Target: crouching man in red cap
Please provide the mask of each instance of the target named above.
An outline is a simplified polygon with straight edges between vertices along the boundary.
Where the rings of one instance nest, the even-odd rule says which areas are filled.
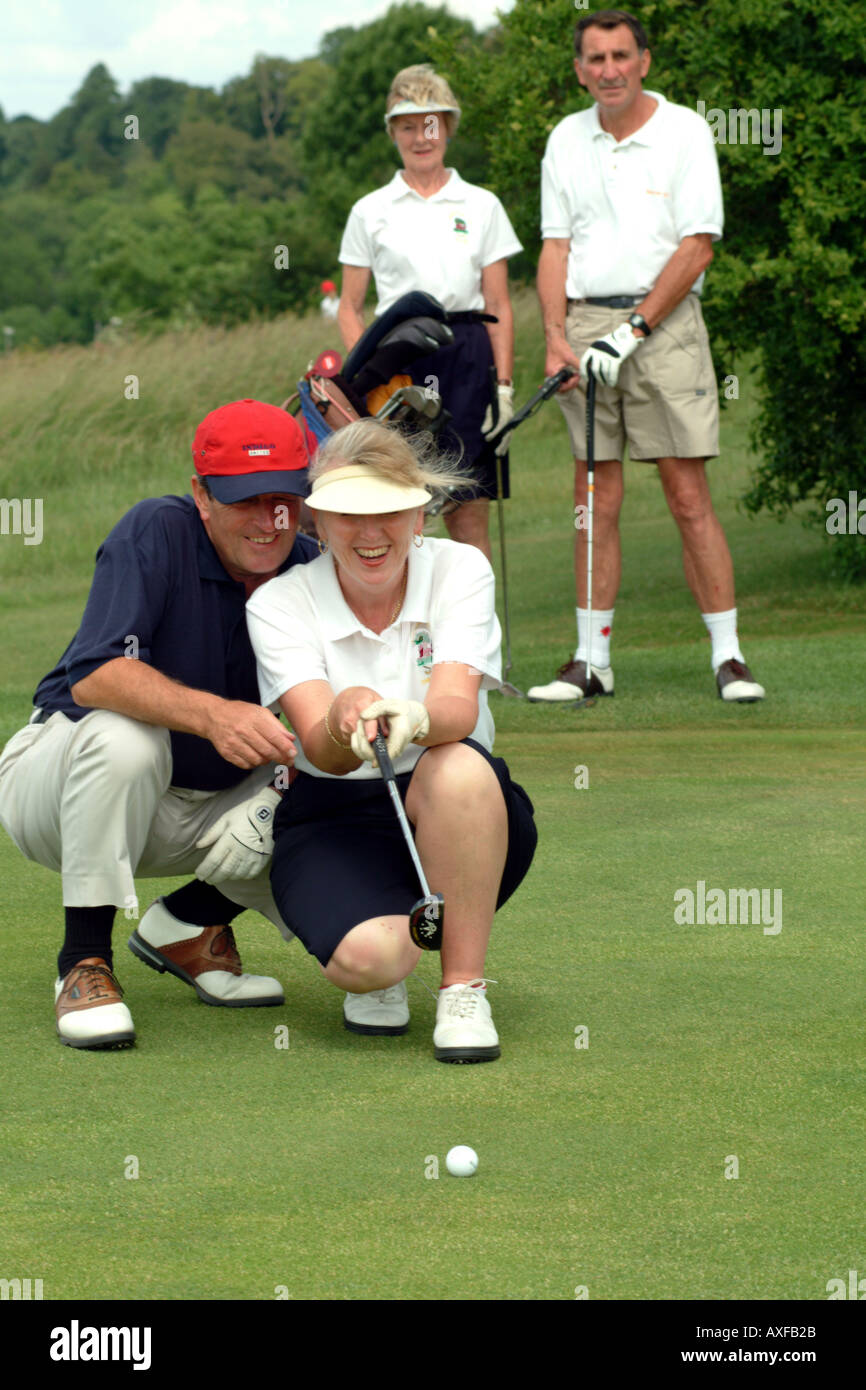
[[[66,928],[55,986],[57,1029],[61,1042],[80,1049],[126,1046],[135,1042],[133,1021],[112,968],[112,929],[117,908],[137,923],[128,945],[145,964],[179,978],[211,1006],[244,1007],[281,1004],[284,996],[278,980],[243,973],[230,923],[247,906],[262,912],[291,940],[270,893],[269,877],[273,815],[294,762],[295,742],[281,721],[259,703],[256,667],[245,624],[245,600],[266,580],[316,556],[316,544],[296,532],[301,499],[307,492],[307,455],[298,423],[275,406],[244,399],[209,413],[194,435],[192,494],[142,500],[121,519],[98,550],[92,586],[79,630],[53,670],[38,685],[30,722],[9,741],[0,757],[0,822],[25,856],[61,873]],[[135,877],[196,876],[138,916]]]

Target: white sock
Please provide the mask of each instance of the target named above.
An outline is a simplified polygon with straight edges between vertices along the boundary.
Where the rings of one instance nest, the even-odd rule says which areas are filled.
[[[737,625],[737,608],[722,612],[706,613],[701,615],[709,633],[712,644],[711,663],[714,673],[725,661],[732,660],[745,661],[738,642]]]
[[[614,609],[602,610],[593,608],[592,617],[591,666],[606,670],[610,665],[610,643]],[[574,659],[586,661],[587,647],[586,637],[588,625],[589,610],[578,607],[576,611],[578,643]]]

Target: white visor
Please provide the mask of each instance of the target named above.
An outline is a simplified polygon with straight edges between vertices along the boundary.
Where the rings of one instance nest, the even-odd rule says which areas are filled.
[[[390,120],[394,117],[407,114],[419,114],[452,113],[461,114],[459,106],[436,104],[429,104],[420,105],[411,101],[405,100],[396,104],[386,112],[384,120],[387,131]]]
[[[314,481],[311,493],[306,502],[311,509],[358,515],[372,515],[414,509],[431,502],[431,494],[427,489],[406,485],[387,479],[367,465],[346,465],[326,472]]]

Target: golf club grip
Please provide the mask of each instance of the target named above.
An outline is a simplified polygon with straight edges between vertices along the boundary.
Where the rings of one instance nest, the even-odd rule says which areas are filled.
[[[550,398],[569,377],[575,374],[574,369],[565,367],[551,377],[546,379],[541,387],[520,410],[515,413],[503,426],[488,437],[486,441],[489,447],[495,447],[504,436],[516,428],[533,413],[536,407]]]
[[[385,781],[394,782],[396,777],[395,771],[387,749],[387,745],[384,737],[380,731],[375,737],[373,741],[379,767]]]

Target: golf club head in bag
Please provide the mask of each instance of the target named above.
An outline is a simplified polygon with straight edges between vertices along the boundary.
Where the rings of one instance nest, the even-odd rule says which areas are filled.
[[[431,892],[424,873],[409,823],[397,788],[394,768],[387,750],[386,741],[380,729],[373,741],[379,769],[385,782],[401,827],[406,845],[414,864],[424,896],[414,904],[409,913],[409,929],[412,940],[421,949],[431,951],[441,950],[444,919],[444,897],[440,894]]]

